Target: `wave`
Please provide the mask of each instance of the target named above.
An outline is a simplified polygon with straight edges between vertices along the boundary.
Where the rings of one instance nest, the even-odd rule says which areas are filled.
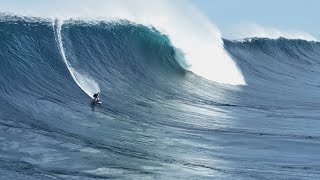
[[[175,44],[171,36],[153,27],[126,20],[114,20],[106,21],[71,19],[60,22],[54,19],[29,18],[9,15],[0,17],[0,85],[0,178],[29,179],[62,179],[129,178],[140,179],[147,178],[206,179],[226,177],[231,178],[283,179],[287,178],[318,176],[318,169],[305,161],[308,157],[311,164],[317,163],[318,151],[315,150],[320,136],[318,130],[318,112],[317,108],[320,103],[318,96],[320,63],[320,43],[301,40],[256,38],[239,42],[221,38],[222,51],[232,58],[241,70],[246,86],[237,86],[211,81],[190,71],[188,66],[186,52]],[[101,91],[102,106],[91,106],[91,96],[94,91]],[[221,71],[233,71],[226,65]],[[204,43],[203,48],[212,43]],[[299,151],[302,146],[305,152]]]
[[[155,0],[151,2],[147,2],[140,0],[134,2],[129,0],[109,1],[95,0],[91,2],[82,0],[78,1],[72,0],[67,3],[61,0],[57,1],[43,4],[35,3],[26,4],[22,7],[12,5],[14,2],[4,4],[0,9],[3,12],[8,12],[28,17],[57,18],[61,20],[80,19],[90,21],[98,20],[107,21],[111,21],[126,20],[152,28],[153,27],[170,38],[171,43],[180,51],[179,58],[184,60],[179,61],[189,70],[207,79],[220,83],[236,85],[246,85],[240,70],[234,62],[224,50],[220,30],[204,16],[186,1],[182,1],[174,2],[166,0]]]
[[[248,84],[261,84],[263,87],[268,86],[273,86],[269,88],[283,88],[288,89],[293,87],[292,92],[296,93],[300,89],[307,88],[305,87],[315,88],[319,82],[317,75],[319,72],[318,68],[320,55],[319,50],[319,42],[312,42],[304,40],[293,40],[282,38],[277,39],[259,38],[250,38],[243,41],[231,41],[225,40],[226,47],[234,59],[238,59],[240,64],[247,64],[242,69],[244,72],[246,80]],[[305,96],[302,90],[300,96]]]

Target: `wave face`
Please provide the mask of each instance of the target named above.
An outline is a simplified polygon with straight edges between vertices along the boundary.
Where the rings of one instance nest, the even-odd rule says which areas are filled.
[[[247,86],[234,86],[212,82],[186,70],[183,53],[172,45],[170,38],[155,29],[127,21],[89,22],[71,20],[63,22],[38,19],[26,19],[4,16],[0,22],[0,110],[0,179],[106,179],[110,178],[131,179],[153,178],[160,179],[295,179],[318,179],[319,144],[320,134],[317,108],[320,103],[318,90],[320,82],[319,75],[320,43],[300,40],[254,38],[240,42],[224,40],[224,48],[236,62],[244,75]],[[97,90],[101,92],[102,106],[93,106],[91,95]]]

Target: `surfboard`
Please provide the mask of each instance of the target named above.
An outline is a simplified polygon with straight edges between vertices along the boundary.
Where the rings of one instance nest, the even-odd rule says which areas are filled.
[[[99,100],[97,100],[93,99],[93,103],[101,105],[103,103]]]

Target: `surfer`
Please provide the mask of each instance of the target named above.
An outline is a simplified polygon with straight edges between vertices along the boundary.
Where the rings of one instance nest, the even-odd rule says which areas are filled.
[[[100,98],[100,92],[97,93],[93,95],[94,99],[94,103],[95,102],[100,104],[101,103]]]

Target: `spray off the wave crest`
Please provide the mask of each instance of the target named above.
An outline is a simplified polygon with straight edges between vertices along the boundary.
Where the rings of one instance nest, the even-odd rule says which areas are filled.
[[[225,51],[223,45],[219,29],[217,28],[195,9],[191,5],[184,1],[174,2],[155,0],[151,2],[123,0],[115,2],[108,1],[94,0],[89,2],[84,0],[63,2],[59,0],[48,4],[31,3],[33,7],[24,6],[18,7],[14,7],[4,4],[0,11],[7,11],[20,14],[20,15],[35,16],[64,19],[76,18],[102,20],[112,20],[125,19],[130,21],[148,26],[153,26],[163,33],[168,35],[173,45],[184,53],[186,64],[190,65],[190,68],[186,69],[215,82],[236,85],[245,85],[244,77],[233,61]]]

